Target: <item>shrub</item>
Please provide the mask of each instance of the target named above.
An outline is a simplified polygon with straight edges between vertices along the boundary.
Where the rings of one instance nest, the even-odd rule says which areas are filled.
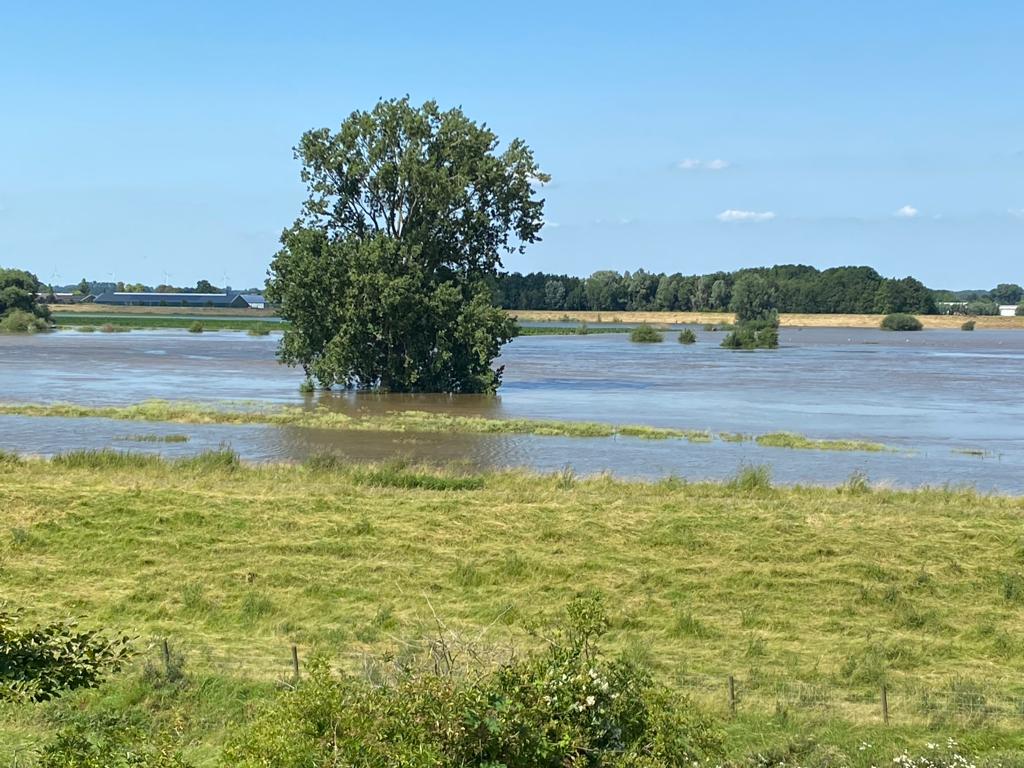
[[[1022,302],[1022,303],[1018,305],[1015,311],[1015,315],[1018,316],[1024,316],[1024,302]]]
[[[129,657],[129,637],[107,639],[96,631],[80,630],[74,622],[64,621],[35,626],[22,626],[17,615],[0,609],[0,699],[42,701],[54,698],[67,690],[96,686],[108,672],[116,671]]]
[[[637,343],[657,343],[663,341],[663,336],[661,332],[645,323],[642,323],[630,331],[630,341]]]
[[[137,729],[128,727],[119,722],[106,720],[92,723],[76,723],[60,730],[53,739],[42,748],[37,764],[38,768],[189,768],[189,764],[184,761],[180,754],[162,745],[154,745],[150,736]]]
[[[961,326],[961,331],[974,331],[976,324],[974,320],[970,320],[965,322]]]
[[[722,340],[721,347],[729,349],[741,349],[745,350],[762,349],[775,349],[779,346],[777,317],[763,320],[755,320],[746,322],[739,325]]]
[[[895,331],[920,331],[923,327],[922,323],[915,316],[904,313],[894,313],[885,316],[881,323],[880,327],[884,330]]]
[[[7,333],[30,333],[48,330],[50,325],[43,319],[32,313],[18,309],[10,311],[0,319],[0,332]]]
[[[680,331],[678,338],[679,343],[684,344],[692,344],[696,342],[696,336],[692,329],[687,328]]]
[[[432,671],[403,671],[375,686],[364,679],[332,674],[324,660],[314,661],[297,689],[286,693],[248,728],[236,734],[224,753],[229,764],[240,766],[295,765],[341,765],[370,768],[397,766],[490,766],[560,768],[571,765],[668,767],[706,761],[721,755],[722,736],[714,724],[684,699],[655,684],[646,668],[624,657],[607,658],[598,650],[597,640],[609,625],[599,600],[592,598],[572,602],[566,628],[554,634],[544,650],[513,659],[496,668],[466,674],[451,668],[451,655],[445,663],[425,665]]]
[[[202,323],[198,321],[195,321],[189,326],[188,331],[191,333],[204,333],[204,327]]]

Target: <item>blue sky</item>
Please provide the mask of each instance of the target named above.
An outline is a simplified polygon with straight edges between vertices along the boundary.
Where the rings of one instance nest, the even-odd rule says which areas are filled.
[[[370,107],[378,98],[404,95],[458,106],[505,138],[524,137],[554,180],[548,187],[544,242],[506,261],[506,268],[587,274],[603,268],[703,272],[772,263],[870,264],[886,275],[914,274],[935,287],[989,287],[1001,281],[1024,282],[1024,4],[1017,2],[734,2],[538,3],[138,3],[9,3],[0,30],[0,264],[25,266],[52,282],[115,278],[188,285],[199,278],[240,286],[261,284],[282,228],[294,219],[304,194],[291,148],[305,129],[337,125],[354,109]]]

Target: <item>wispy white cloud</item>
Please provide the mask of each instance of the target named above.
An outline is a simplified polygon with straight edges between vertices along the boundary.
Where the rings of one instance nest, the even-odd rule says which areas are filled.
[[[893,215],[900,218],[913,218],[917,217],[919,213],[918,209],[908,204],[895,211]]]
[[[776,218],[776,214],[771,211],[751,211],[732,209],[727,209],[716,215],[719,222],[728,223],[736,223],[743,222],[758,223],[770,221]]]
[[[1019,208],[1015,209],[1011,208],[1008,212],[1011,217],[1018,218],[1024,219],[1024,208]],[[1,206],[0,210],[2,210]]]
[[[553,229],[558,228],[562,225],[560,223],[552,221],[544,221],[544,228],[548,228]]]
[[[677,167],[683,171],[697,171],[701,170],[716,171],[724,170],[730,167],[731,163],[725,160],[721,159],[704,160],[693,158],[687,158],[678,163]]]

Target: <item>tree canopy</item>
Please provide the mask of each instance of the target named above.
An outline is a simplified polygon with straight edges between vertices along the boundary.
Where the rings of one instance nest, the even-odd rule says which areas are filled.
[[[715,312],[734,311],[735,294],[740,291],[740,303],[746,303],[750,297],[743,285],[756,286],[762,298],[769,297],[771,305],[780,312],[803,313],[867,314],[894,311],[925,313],[937,313],[936,294],[914,278],[892,279],[883,277],[871,267],[861,266],[838,267],[821,270],[805,265],[779,265],[697,275],[651,273],[641,269],[634,272],[598,271],[586,278],[537,272],[526,274],[515,273],[499,275],[494,284],[495,296],[500,305],[509,309],[620,311],[664,310],[669,311]],[[560,283],[561,290],[548,289],[551,283]]]
[[[295,151],[309,195],[296,222],[281,235],[282,247],[271,264],[266,294],[289,323],[278,352],[282,362],[300,366],[321,385],[401,391],[492,392],[500,385],[501,370],[491,366],[502,345],[514,336],[514,323],[493,304],[492,285],[505,253],[520,251],[540,237],[544,201],[535,198],[536,188],[549,178],[541,173],[527,144],[516,138],[499,153],[497,135],[456,108],[444,112],[432,100],[417,108],[406,98],[380,101],[371,111],[354,111],[335,133],[323,128],[305,133]]]

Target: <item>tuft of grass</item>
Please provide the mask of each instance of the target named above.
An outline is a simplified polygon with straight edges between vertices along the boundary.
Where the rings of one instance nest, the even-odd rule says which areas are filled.
[[[976,321],[972,320],[967,320],[960,326],[960,330],[965,331],[974,331],[976,326]]]
[[[80,326],[75,326],[74,329],[78,332],[87,333],[91,333],[96,331],[96,327],[92,325],[82,325]]]
[[[747,492],[772,490],[770,467],[763,465],[743,466],[739,471],[727,484],[731,489]]]
[[[123,470],[155,467],[161,465],[161,459],[157,456],[119,451],[108,449],[100,450],[80,450],[61,453],[54,456],[50,460],[53,465],[69,469],[83,469],[102,470],[119,469]]]
[[[265,336],[269,335],[270,331],[265,326],[266,325],[260,325],[255,325],[251,327],[246,331],[249,336]]]
[[[357,484],[373,487],[409,489],[422,489],[436,491],[461,491],[478,490],[484,487],[484,479],[480,476],[460,476],[425,470],[421,471],[410,470],[401,465],[386,465],[379,467],[357,468],[350,474]]]
[[[188,328],[188,332],[193,333],[204,333],[204,324],[199,321],[195,321],[190,324]]]
[[[123,325],[109,323],[105,323],[99,327],[99,331],[103,333],[117,333],[128,332],[132,329]]]
[[[663,335],[660,331],[645,323],[641,323],[630,331],[630,341],[637,343],[658,343],[663,341]]]
[[[682,330],[681,330],[678,336],[678,342],[682,344],[692,344],[696,342],[697,338],[692,329],[687,328]]]

